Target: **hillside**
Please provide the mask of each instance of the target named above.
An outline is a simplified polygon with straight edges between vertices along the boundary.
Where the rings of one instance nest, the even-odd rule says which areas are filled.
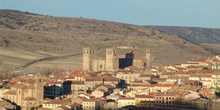
[[[45,71],[50,72],[66,70],[76,68],[81,68],[82,64],[82,57],[81,53],[84,46],[95,46],[99,49],[103,49],[107,47],[111,47],[114,45],[135,46],[135,51],[140,51],[144,57],[146,48],[150,48],[153,50],[154,60],[153,64],[165,64],[182,62],[193,58],[213,56],[212,52],[207,51],[202,47],[188,41],[177,35],[170,35],[160,31],[147,27],[127,24],[105,21],[92,19],[78,18],[56,17],[39,15],[30,13],[10,10],[0,10],[0,55],[0,72],[14,72],[16,69],[29,63],[33,64],[22,70],[28,72]],[[120,50],[121,58],[129,50]],[[103,57],[106,53],[102,50],[98,55]]]
[[[146,26],[149,27],[159,30],[168,34],[175,35],[179,35],[190,41],[194,42],[198,44],[204,43],[213,44],[220,44],[220,29],[205,28],[197,27],[187,27],[171,26]]]
[[[171,26],[146,26],[148,27],[159,30],[168,34],[175,35],[179,35],[190,41],[202,46],[202,47],[208,51],[212,52],[214,54],[220,54],[220,29],[207,28],[195,27],[189,27]]]

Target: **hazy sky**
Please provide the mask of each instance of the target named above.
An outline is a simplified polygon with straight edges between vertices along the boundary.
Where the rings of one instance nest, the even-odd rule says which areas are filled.
[[[157,25],[180,26],[192,26],[201,27],[220,28],[220,0],[0,0],[0,9],[12,9],[31,12],[46,15],[58,16],[69,17],[79,17],[104,20],[140,25]]]

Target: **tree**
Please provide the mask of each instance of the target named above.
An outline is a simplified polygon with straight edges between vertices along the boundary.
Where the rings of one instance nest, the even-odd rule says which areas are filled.
[[[12,77],[16,77],[15,72],[14,74],[13,72]]]

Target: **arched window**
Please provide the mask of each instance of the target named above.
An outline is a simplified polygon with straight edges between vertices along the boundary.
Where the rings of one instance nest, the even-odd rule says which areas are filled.
[[[102,65],[100,65],[101,70],[102,69]]]

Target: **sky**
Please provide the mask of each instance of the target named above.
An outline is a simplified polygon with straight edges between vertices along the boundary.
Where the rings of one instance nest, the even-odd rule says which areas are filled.
[[[199,27],[216,28],[220,28],[220,0],[0,0],[0,9],[10,9],[30,12],[45,15],[67,17],[80,17],[94,19],[111,21],[131,24],[140,25],[151,25],[174,26],[180,26]]]

